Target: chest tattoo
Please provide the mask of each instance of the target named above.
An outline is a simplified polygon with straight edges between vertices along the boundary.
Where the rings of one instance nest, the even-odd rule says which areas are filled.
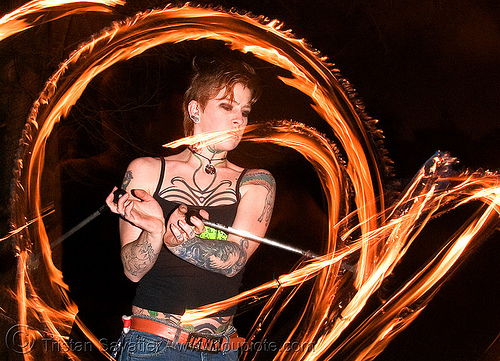
[[[236,191],[231,180],[223,180],[219,182],[216,182],[217,175],[215,174],[210,182],[206,187],[202,187],[196,180],[196,176],[200,169],[197,169],[193,174],[192,181],[188,182],[183,176],[176,176],[171,179],[168,186],[159,192],[159,195],[163,198],[169,201],[182,203],[195,206],[211,206],[234,203],[237,200]]]

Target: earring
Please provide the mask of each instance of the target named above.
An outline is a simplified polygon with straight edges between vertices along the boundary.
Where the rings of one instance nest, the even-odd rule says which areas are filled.
[[[200,121],[199,117],[192,115],[190,115],[190,119],[194,122],[192,123],[199,123]]]

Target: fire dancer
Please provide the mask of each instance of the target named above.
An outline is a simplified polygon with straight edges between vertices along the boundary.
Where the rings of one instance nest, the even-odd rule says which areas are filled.
[[[245,169],[227,161],[227,153],[236,148],[241,140],[252,106],[258,97],[257,74],[248,64],[232,59],[197,58],[193,62],[193,76],[183,101],[185,136],[224,131],[227,137],[212,146],[196,143],[177,154],[162,158],[139,158],[131,162],[125,174],[122,187],[127,192],[116,201],[113,191],[105,200],[110,209],[121,216],[119,223],[121,243],[121,256],[125,275],[138,284],[133,302],[130,329],[124,339],[120,360],[131,360],[146,354],[160,360],[200,360],[212,353],[213,360],[237,360],[239,347],[243,340],[237,336],[233,324],[234,308],[223,310],[213,316],[188,324],[181,322],[183,311],[226,299],[238,293],[245,264],[260,244],[256,242],[204,226],[202,218],[251,232],[258,236],[264,236],[272,214],[275,195],[275,180],[268,171],[260,169]],[[198,216],[186,216],[190,210],[200,211]]]

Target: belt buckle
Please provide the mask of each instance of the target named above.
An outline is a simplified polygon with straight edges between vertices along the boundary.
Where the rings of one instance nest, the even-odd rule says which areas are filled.
[[[190,333],[185,344],[186,349],[192,350],[194,351],[211,353],[215,354],[221,351],[221,348],[224,337],[217,335],[211,335],[195,333]]]

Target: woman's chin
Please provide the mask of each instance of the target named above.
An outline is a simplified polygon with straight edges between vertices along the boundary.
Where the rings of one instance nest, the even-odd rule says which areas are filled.
[[[236,139],[230,139],[223,142],[219,143],[216,145],[216,149],[219,151],[230,151],[235,149],[239,144],[241,140],[240,138]]]

